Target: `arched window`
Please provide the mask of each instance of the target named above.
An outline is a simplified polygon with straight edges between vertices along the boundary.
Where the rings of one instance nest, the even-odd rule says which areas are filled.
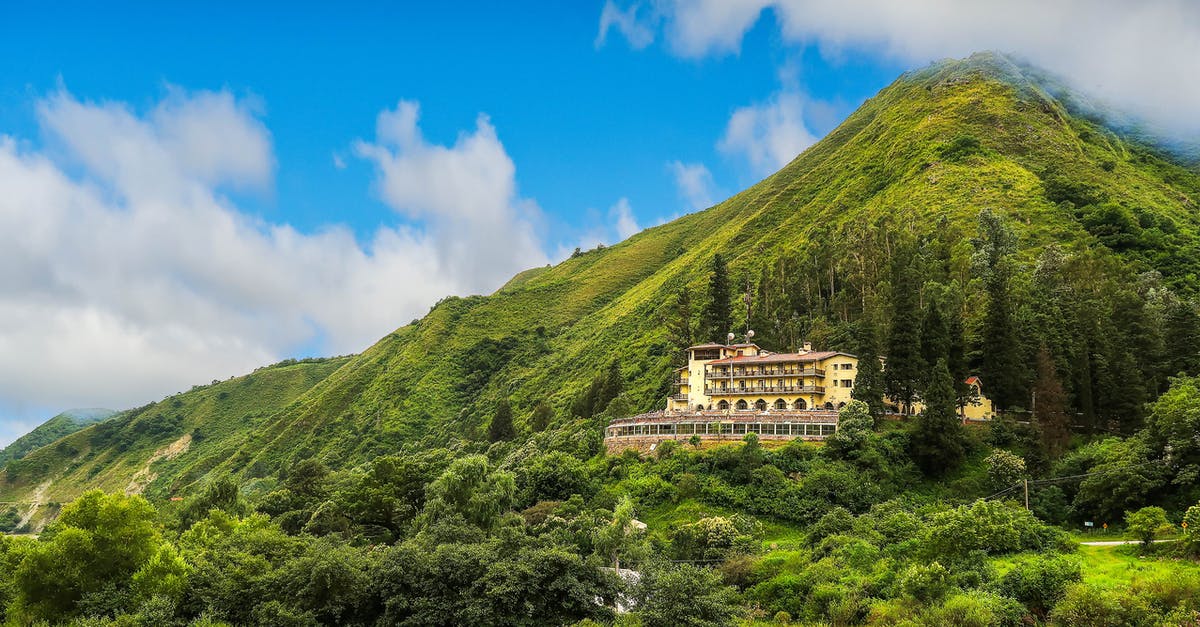
[[[799,410],[803,410],[807,409],[807,405],[804,399],[801,398],[796,400],[793,404],[793,408]]]
[[[748,409],[748,405],[745,399],[741,399],[737,401],[736,408],[739,410],[744,410]]]
[[[720,400],[717,406],[718,410],[727,410],[729,409],[729,405],[728,401],[724,400]]]
[[[777,399],[774,403],[774,408],[778,410],[783,410],[787,408],[787,402],[782,399]]]
[[[696,409],[699,411],[704,411],[705,409],[704,405],[703,404],[699,404]]]
[[[846,403],[844,402],[839,402],[837,406],[837,410],[838,408],[839,410],[845,407]]]
[[[756,410],[761,411],[766,411],[767,407],[766,401],[762,399],[758,399],[755,404]]]
[[[834,406],[832,402],[826,402],[825,404],[824,402],[824,407],[826,410],[830,410],[834,409]]]

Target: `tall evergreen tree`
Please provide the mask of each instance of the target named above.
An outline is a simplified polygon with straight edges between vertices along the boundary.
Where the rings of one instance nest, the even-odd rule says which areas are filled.
[[[940,476],[960,465],[965,457],[965,439],[960,419],[956,410],[956,402],[953,382],[945,359],[940,359],[933,368],[930,383],[924,397],[925,409],[918,415],[911,441],[913,459],[927,476]]]
[[[693,320],[693,306],[690,290],[681,287],[676,293],[667,316],[666,325],[667,333],[677,357],[683,357],[686,362],[686,349],[696,343],[696,329]]]
[[[939,359],[946,359],[948,364],[950,363],[951,344],[950,330],[942,315],[940,306],[932,300],[927,306],[922,325],[921,346],[921,353],[924,364],[936,364]]]
[[[495,413],[488,429],[489,441],[494,442],[510,440],[515,434],[511,406],[507,398],[502,398],[497,404]]]
[[[877,422],[884,413],[884,394],[883,375],[878,353],[878,344],[874,328],[870,323],[868,319],[864,318],[859,334],[859,344],[857,350],[859,361],[851,397],[867,404],[870,413]]]
[[[1049,459],[1054,460],[1061,456],[1069,443],[1071,425],[1066,403],[1066,396],[1057,374],[1055,364],[1047,348],[1043,345],[1037,356],[1037,372],[1033,400],[1033,421],[1043,450]]]
[[[952,310],[949,320],[948,328],[949,334],[949,347],[948,366],[952,377],[955,382],[957,396],[960,407],[969,400],[968,396],[972,393],[973,388],[964,383],[970,374],[967,359],[967,351],[964,327],[962,317],[957,310]]]
[[[1020,350],[1009,290],[1009,280],[1012,269],[1010,257],[1015,249],[1015,236],[998,215],[988,210],[980,212],[980,236],[974,241],[976,249],[976,263],[985,281],[985,288],[988,296],[981,336],[982,365],[980,374],[989,387],[989,395],[1000,410],[1025,405],[1024,380],[1025,367],[1020,357]]]
[[[724,258],[718,253],[713,256],[710,268],[708,287],[700,319],[700,340],[705,341],[724,342],[726,334],[732,331],[732,316],[730,286],[727,267]]]
[[[909,251],[898,251],[893,260],[893,270],[891,304],[891,321],[886,352],[887,364],[883,374],[885,393],[901,406],[902,411],[906,411],[922,386],[925,365],[921,356],[921,312],[918,302],[919,283],[913,264],[913,253]]]
[[[1200,317],[1194,304],[1184,301],[1178,301],[1170,305],[1167,311],[1164,330],[1168,371],[1169,376],[1185,375],[1192,376],[1200,374]]]

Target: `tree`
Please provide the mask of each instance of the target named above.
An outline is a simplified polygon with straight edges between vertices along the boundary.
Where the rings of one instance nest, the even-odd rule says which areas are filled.
[[[1186,525],[1184,528],[1183,540],[1188,549],[1193,555],[1200,554],[1200,502],[1188,508],[1182,521]]]
[[[329,472],[328,468],[321,461],[309,458],[301,461],[293,465],[289,470],[285,484],[292,494],[307,500],[322,500],[327,493],[327,483]]]
[[[986,465],[991,491],[999,491],[1011,487],[1026,477],[1026,464],[1024,459],[1008,451],[1001,449],[997,449],[984,460]]]
[[[941,312],[941,307],[935,302],[931,301],[927,307],[922,324],[921,345],[921,352],[923,363],[931,366],[941,359],[946,359],[949,368],[950,363],[951,343],[950,330]]]
[[[704,340],[724,343],[726,334],[732,330],[732,316],[730,288],[727,266],[722,256],[718,253],[713,256],[711,264],[705,303],[702,309],[699,327],[699,339]]]
[[[827,439],[827,445],[834,451],[843,456],[861,447],[866,441],[874,428],[874,419],[871,415],[868,405],[864,401],[853,400],[839,411],[837,431]]]
[[[988,297],[981,334],[981,377],[989,384],[989,395],[999,409],[1008,409],[1022,403],[1024,398],[1023,371],[1024,366],[1020,358],[1018,336],[1011,309],[1011,297],[1009,289],[1009,279],[1012,272],[1010,257],[1015,249],[1015,235],[999,215],[985,209],[979,215],[979,235],[974,241],[976,267],[983,278]]]
[[[851,398],[867,404],[868,410],[873,419],[877,420],[884,414],[884,385],[882,367],[878,357],[878,345],[873,326],[866,321],[860,331],[860,336],[858,352],[859,359],[853,388],[851,392]]]
[[[883,373],[885,393],[900,405],[902,411],[906,411],[916,397],[925,377],[923,361],[921,357],[921,316],[918,302],[919,284],[913,263],[915,255],[909,251],[898,251],[893,259],[891,309],[891,321],[887,343],[887,366]]]
[[[193,523],[207,516],[208,512],[213,509],[218,509],[236,516],[240,516],[249,513],[250,507],[241,497],[237,483],[230,476],[222,476],[208,484],[201,493],[188,499],[184,504],[179,513],[179,528],[184,531]]]
[[[1033,400],[1033,422],[1043,450],[1049,459],[1054,460],[1061,456],[1066,449],[1071,436],[1070,426],[1070,417],[1067,411],[1066,395],[1058,378],[1054,362],[1047,348],[1043,345],[1037,356],[1037,372]]]
[[[595,530],[593,544],[598,554],[615,569],[620,569],[621,559],[625,558],[626,562],[642,559],[648,554],[649,546],[643,530],[635,522],[633,501],[627,496],[623,496],[614,509],[612,522]]]
[[[515,493],[515,481],[512,474],[504,471],[491,471],[486,457],[482,455],[473,455],[456,459],[436,480],[429,484],[423,518],[426,523],[458,518],[485,531],[492,529],[502,514],[511,509]]]
[[[693,320],[693,305],[690,290],[681,287],[676,293],[668,314],[665,326],[667,333],[676,354],[672,355],[673,359],[686,353],[686,349],[696,343],[696,326]]]
[[[155,524],[156,512],[141,496],[109,495],[94,489],[63,508],[58,519],[42,534],[41,541],[30,550],[15,572],[16,604],[25,615],[23,622],[49,621],[54,622],[64,621],[79,612],[81,602],[89,595],[104,594],[106,605],[121,605],[129,593],[135,574],[155,556],[164,544]]]
[[[539,401],[535,406],[529,420],[530,428],[535,432],[542,432],[548,427],[553,417],[553,411],[549,405],[543,401]]]
[[[1161,507],[1151,506],[1142,508],[1134,512],[1126,512],[1125,523],[1127,531],[1133,535],[1142,542],[1143,548],[1149,548],[1155,537],[1160,534],[1168,532],[1173,529],[1165,511]]]
[[[912,458],[928,476],[939,476],[961,464],[965,455],[964,437],[960,420],[957,414],[954,388],[945,359],[940,359],[934,367],[925,397],[925,408],[917,418],[912,438]]]
[[[1147,421],[1147,440],[1155,456],[1163,455],[1174,473],[1173,483],[1183,489],[1194,489],[1200,481],[1200,440],[1195,435],[1200,432],[1200,377],[1173,379],[1170,388],[1151,405]]]
[[[1200,375],[1200,317],[1194,304],[1186,301],[1178,301],[1169,305],[1164,323],[1164,331],[1167,360],[1168,374],[1172,376],[1181,374],[1190,375]]]
[[[714,627],[732,624],[732,620],[737,607],[737,595],[735,589],[724,584],[721,575],[715,571],[689,564],[667,565],[654,566],[644,571],[635,589],[637,613],[646,627]]]
[[[511,406],[507,398],[502,398],[497,402],[496,409],[488,429],[489,440],[493,442],[506,441],[512,439],[515,435]]]

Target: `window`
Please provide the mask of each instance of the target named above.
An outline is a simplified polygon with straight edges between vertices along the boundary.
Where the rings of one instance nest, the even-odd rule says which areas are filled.
[[[728,401],[724,400],[720,400],[717,406],[718,410],[727,410],[729,409],[729,405]]]
[[[854,368],[854,364],[852,363],[846,363],[842,365],[842,369],[845,370],[853,370]]]
[[[783,399],[777,399],[774,404],[775,409],[780,410],[786,409],[787,405]]]
[[[797,399],[793,404],[794,409],[803,410],[807,408],[806,403],[804,399]]]
[[[853,381],[851,380],[842,380],[842,387],[848,388],[853,386]]]
[[[748,405],[746,399],[741,399],[737,401],[736,408],[739,410],[744,410],[748,409]]]

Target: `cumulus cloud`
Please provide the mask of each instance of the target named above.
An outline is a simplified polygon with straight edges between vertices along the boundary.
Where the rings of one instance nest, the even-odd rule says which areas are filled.
[[[515,168],[485,117],[451,146],[436,146],[422,139],[412,102],[381,114],[376,139],[356,145],[358,153],[376,164],[380,197],[406,217],[360,242],[346,227],[330,226],[312,234],[255,219],[240,211],[224,191],[237,188],[270,190],[275,165],[271,139],[254,106],[225,92],[172,92],[151,110],[140,113],[123,104],[84,102],[62,89],[37,103],[45,148],[0,135],[0,315],[0,407],[20,414],[21,408],[128,407],[200,383],[246,371],[318,342],[327,353],[357,352],[447,295],[490,291],[516,271],[547,261],[535,236],[536,206],[516,194]]]
[[[670,49],[680,56],[693,57],[737,52],[744,37],[767,8],[772,9],[784,40],[796,44],[815,43],[831,53],[841,49],[861,49],[915,64],[946,57],[963,57],[975,51],[990,49],[1012,52],[1067,78],[1079,87],[1169,132],[1200,134],[1200,82],[1193,79],[1200,74],[1200,4],[1189,0],[1151,0],[1139,3],[1120,0],[1013,0],[1006,2],[960,2],[956,0],[914,0],[906,3],[887,0],[844,0],[836,3],[817,0],[658,0],[642,11],[638,2],[623,10],[637,18],[641,27],[664,35]]]
[[[602,10],[595,46],[599,48],[605,44],[610,30],[615,29],[623,36],[632,48],[641,49],[653,42],[655,34],[652,25],[647,23],[645,18],[638,17],[638,12],[645,10],[641,5],[635,4],[623,9],[619,8],[612,0],[607,0]]]
[[[356,153],[377,165],[379,193],[387,204],[407,217],[425,222],[439,266],[477,291],[505,282],[516,270],[546,264],[533,225],[540,212],[534,202],[517,196],[514,166],[486,115],[478,116],[474,132],[462,132],[453,146],[436,146],[425,141],[418,126],[419,106],[415,102],[401,101],[396,108],[379,114],[375,142],[356,142]]]
[[[723,153],[743,157],[758,175],[770,174],[789,162],[818,139],[806,126],[804,118],[805,100],[798,91],[786,90],[777,93],[766,102],[738,108],[732,113],[718,147]]]
[[[668,168],[672,175],[679,195],[688,204],[688,209],[693,211],[708,208],[714,204],[714,185],[712,175],[706,166],[700,163],[685,163],[677,160],[668,163]]]

